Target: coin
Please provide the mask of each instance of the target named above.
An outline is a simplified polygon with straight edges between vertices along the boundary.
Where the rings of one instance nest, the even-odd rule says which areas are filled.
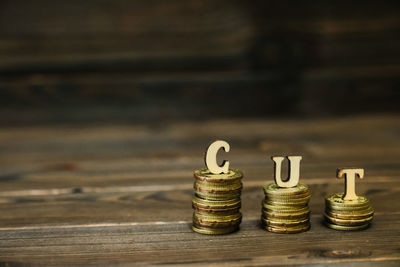
[[[299,212],[293,213],[284,213],[272,212],[264,210],[262,210],[262,215],[266,217],[266,218],[275,219],[284,219],[288,220],[301,219],[309,218],[310,212],[310,211],[303,212],[297,213]]]
[[[200,221],[196,221],[196,219],[194,219],[193,222],[196,225],[201,227],[216,228],[216,229],[221,228],[225,228],[238,225],[241,223],[241,220],[234,221],[228,222],[212,222]]]
[[[343,200],[343,193],[333,193],[335,194],[328,195],[326,198],[326,204],[330,206],[331,207],[336,207],[340,208],[345,207],[349,208],[350,207],[354,208],[359,207],[364,207],[369,206],[369,201],[366,197],[362,196],[358,196],[357,200]]]
[[[311,195],[310,193],[306,193],[308,194],[294,195],[286,195],[280,196],[275,194],[271,194],[265,195],[265,198],[274,201],[291,201],[289,200],[296,201],[300,201],[306,199],[310,199]]]
[[[219,228],[229,227],[231,226],[240,224],[242,217],[240,213],[232,214],[233,215],[216,216],[206,213],[203,214],[195,212],[193,215],[193,223],[200,226],[204,227]]]
[[[309,190],[307,185],[302,184],[298,184],[297,186],[289,188],[284,188],[280,187],[274,183],[273,183],[266,185],[264,188],[264,193],[267,195],[273,194],[281,196],[286,195],[295,195],[299,194],[299,195],[307,193]]]
[[[272,204],[272,205],[267,202],[264,199],[262,202],[262,206],[265,210],[274,211],[282,213],[287,213],[300,212],[304,212],[309,211],[309,209],[307,205],[301,206],[303,207],[291,206],[283,206],[281,205],[277,206]]]
[[[362,230],[367,228],[371,225],[368,223],[363,225],[355,226],[345,226],[333,224],[330,223],[325,221],[325,225],[330,228],[333,229],[338,230],[349,231],[353,231]]]
[[[195,211],[193,214],[194,218],[198,219],[199,221],[218,222],[228,222],[240,220],[242,218],[242,214],[239,212],[235,214],[229,215],[214,215],[207,213],[200,213]]]
[[[194,172],[195,181],[193,186],[195,190],[195,193],[192,202],[192,206],[194,210],[193,217],[193,224],[192,229],[196,232],[204,234],[221,234],[230,233],[238,230],[243,216],[240,214],[241,202],[240,197],[243,186],[241,180],[243,176],[242,172],[238,170],[231,170],[226,174],[213,174],[207,169],[202,169]]]
[[[192,227],[193,231],[194,231],[201,234],[214,235],[219,235],[231,233],[236,231],[239,230],[239,225],[225,228],[220,228],[216,229],[212,228],[202,227],[193,225]]]
[[[279,206],[288,207],[288,206],[292,207],[296,207],[301,208],[307,205],[309,201],[309,199],[305,199],[300,201],[291,201],[293,200],[285,201],[272,201],[268,199],[265,203],[274,206]]]
[[[241,178],[239,178],[235,179],[219,180],[213,181],[205,180],[195,179],[195,182],[201,185],[208,186],[217,186],[223,187],[230,186],[236,184],[241,184]]]
[[[296,233],[305,231],[310,228],[310,222],[309,218],[310,212],[308,205],[311,195],[307,185],[299,184],[297,186],[289,188],[282,188],[273,183],[264,186],[264,191],[265,197],[262,203],[262,215],[261,219],[263,225],[266,230],[277,233]]]
[[[193,221],[193,226],[195,226],[201,228],[209,228],[218,229],[231,227],[235,226],[239,226],[241,222],[241,220],[233,222],[202,222],[195,219]]]
[[[234,185],[224,186],[211,186],[202,184],[195,182],[194,185],[194,189],[197,191],[204,192],[217,193],[223,193],[235,191],[243,189],[242,188],[242,184],[241,182],[233,184]]]
[[[223,183],[225,184],[217,183],[212,183],[200,181],[196,180],[194,183],[194,187],[204,188],[219,189],[226,190],[230,190],[240,188],[242,187],[242,182],[239,180],[236,181],[232,183]]]
[[[227,214],[238,212],[241,206],[241,203],[240,199],[227,200],[223,201],[207,200],[202,199],[195,196],[192,201],[192,205],[193,209],[194,209],[201,212],[218,213],[229,213]]]
[[[231,215],[239,212],[240,208],[228,209],[210,209],[200,208],[193,205],[192,204],[193,209],[201,213],[208,213],[216,215]]]
[[[306,231],[310,229],[310,225],[308,223],[307,225],[303,225],[294,227],[276,227],[265,225],[265,229],[271,232],[278,233],[293,234],[302,232]]]
[[[363,225],[370,222],[373,218],[372,216],[366,218],[360,219],[341,219],[328,216],[330,215],[324,214],[326,220],[331,223],[333,224],[345,226],[352,226]]]
[[[353,210],[345,212],[341,211],[334,210],[328,209],[324,212],[329,216],[334,218],[343,219],[360,219],[367,218],[373,216],[374,212],[375,211],[371,208],[367,208],[369,209],[358,211],[353,211]]]
[[[192,203],[197,204],[195,205],[203,207],[208,208],[206,207],[214,208],[220,208],[222,209],[234,207],[240,207],[241,203],[241,202],[240,198],[231,199],[225,200],[219,200],[221,201],[215,200],[207,200],[194,196],[192,200]]]
[[[207,200],[219,200],[234,199],[239,198],[241,194],[241,190],[236,190],[238,191],[235,191],[227,193],[215,193],[201,192],[197,191],[195,192],[195,196]]]
[[[343,200],[343,193],[336,193],[328,195],[325,199],[326,207],[324,216],[325,218],[325,224],[330,228],[338,230],[348,231],[357,230],[361,230],[367,228],[370,224],[373,219],[374,211],[370,205],[368,198],[362,196],[358,196],[356,200]]]
[[[333,206],[326,204],[326,209],[338,212],[345,214],[346,213],[351,213],[351,212],[355,213],[359,212],[363,212],[371,207],[369,206],[371,205],[367,205],[360,207],[342,206],[343,207]]]
[[[205,169],[195,170],[194,175],[195,179],[203,181],[212,182],[226,182],[234,180],[240,179],[243,177],[243,173],[239,170],[235,169],[230,169],[228,173],[227,174],[223,173],[219,174],[214,174],[209,171],[210,170],[203,168]]]
[[[268,226],[275,227],[284,227],[288,228],[298,226],[302,226],[307,225],[309,224],[309,220],[308,218],[300,220],[290,220],[268,219],[264,217],[262,217],[263,224]]]

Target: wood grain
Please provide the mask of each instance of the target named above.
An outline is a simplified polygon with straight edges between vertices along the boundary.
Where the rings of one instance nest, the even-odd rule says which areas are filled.
[[[76,122],[84,125],[92,122],[123,123],[188,119],[268,117],[300,114],[308,117],[379,112],[399,112],[400,48],[400,6],[396,1],[388,0],[375,1],[369,0],[338,3],[326,0],[297,3],[290,1],[265,1],[155,0],[150,1],[102,0],[87,0],[83,3],[75,0],[12,1],[4,0],[0,4],[0,125],[57,124]],[[239,103],[241,108],[231,108]]]
[[[400,166],[397,159],[400,155],[400,118],[396,116],[366,116],[324,120],[236,120],[171,123],[167,125],[129,124],[96,125],[79,127],[73,125],[4,127],[0,130],[0,261],[4,265],[154,265],[224,265],[241,266],[318,264],[364,266],[384,265],[397,266],[400,261],[400,209],[397,204],[400,200]],[[203,236],[192,232],[190,228],[192,212],[191,206],[193,171],[203,166],[203,154],[207,144],[217,137],[229,141],[232,150],[227,154],[232,166],[244,170],[243,212],[243,221],[240,232],[224,236]],[[310,185],[312,196],[311,203],[311,231],[296,235],[279,235],[263,231],[259,224],[263,185],[273,180],[273,165],[268,158],[275,154],[297,154],[303,156],[300,180]],[[343,191],[343,182],[335,178],[336,167],[364,167],[365,179],[356,181],[356,192],[369,198],[376,212],[372,227],[362,232],[340,232],[329,229],[321,225],[325,194]]]

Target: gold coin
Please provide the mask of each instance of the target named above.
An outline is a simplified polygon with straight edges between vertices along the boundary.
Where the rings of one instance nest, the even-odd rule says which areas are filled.
[[[358,207],[340,207],[334,206],[336,207],[331,207],[330,205],[326,205],[326,209],[331,211],[340,213],[355,212],[362,212],[369,209],[370,207],[369,205]]]
[[[207,196],[214,197],[212,196],[223,198],[220,200],[228,200],[236,198],[240,198],[241,193],[242,189],[241,188],[237,190],[227,191],[211,192],[207,192],[196,190],[195,193],[197,195],[204,195],[206,198],[200,196],[200,198],[208,200]]]
[[[222,208],[220,209],[235,207],[240,206],[241,202],[240,198],[225,200],[216,201],[218,200],[211,201],[213,200],[207,200],[199,198],[195,196],[194,196],[192,200],[193,204],[197,205],[195,206],[200,206],[206,208],[210,207],[211,208]]]
[[[237,183],[230,185],[216,185],[202,184],[195,181],[193,187],[195,190],[204,191],[229,191],[241,189],[243,186],[241,182],[240,181]]]
[[[345,208],[352,207],[364,207],[369,205],[369,201],[366,197],[362,196],[358,196],[358,200],[343,200],[343,193],[335,193],[331,194],[326,197],[326,202],[327,206],[329,206],[333,208],[338,208],[347,207]]]
[[[296,220],[280,220],[274,219],[274,220],[263,217],[262,216],[262,221],[265,226],[278,227],[283,227],[287,228],[301,226],[308,225],[309,223],[309,219]]]
[[[331,205],[331,203],[326,203],[326,208],[328,208],[332,210],[342,211],[346,212],[347,211],[361,211],[366,210],[371,206],[368,204],[366,204],[358,206],[345,206]]]
[[[193,225],[192,228],[192,230],[196,232],[201,234],[212,235],[220,235],[225,234],[232,233],[239,230],[239,226],[235,226],[224,228],[212,229],[214,228],[201,227]]]
[[[346,231],[353,231],[362,230],[368,228],[370,225],[370,223],[364,224],[365,225],[353,226],[344,226],[332,224],[326,221],[325,220],[325,225],[328,227],[332,229]]]
[[[195,218],[193,218],[193,224],[194,226],[212,228],[225,228],[233,226],[237,226],[241,224],[241,219],[239,220],[228,222],[208,222],[200,221]]]
[[[193,188],[197,191],[203,192],[218,193],[225,193],[240,190],[242,189],[242,183],[240,182],[231,186],[219,186],[215,187],[207,186],[200,185],[199,183],[195,182]]]
[[[199,189],[201,190],[195,190],[195,193],[201,193],[213,195],[230,195],[241,194],[242,188],[241,188],[234,190],[218,191],[212,190],[208,190],[208,191],[201,188]]]
[[[230,222],[204,222],[193,219],[193,225],[200,228],[212,228],[216,229],[225,228],[236,226],[239,226],[241,222],[241,220]]]
[[[266,210],[272,211],[275,212],[275,211],[281,213],[287,213],[300,212],[304,212],[309,211],[309,207],[306,205],[300,206],[302,207],[294,206],[280,206],[272,205],[264,201],[263,199],[262,203],[262,207]]]
[[[192,198],[192,207],[197,210],[201,212],[206,212],[217,213],[221,212],[225,213],[226,212],[231,213],[237,211],[241,208],[241,203],[240,199],[237,199],[225,201],[216,201],[204,200],[197,197]]]
[[[194,219],[193,222],[193,224],[200,227],[216,228],[225,228],[239,225],[241,222],[241,220],[226,222],[217,222],[199,221]]]
[[[237,189],[232,189],[214,188],[202,188],[196,187],[194,188],[196,192],[199,192],[213,194],[229,194],[239,192],[241,192],[242,188],[241,187]]]
[[[239,213],[234,214],[230,215],[220,216],[219,214],[218,216],[210,214],[203,214],[195,212],[193,215],[193,223],[200,226],[204,227],[219,228],[224,228],[240,224],[242,219],[242,215]]]
[[[264,188],[264,193],[267,195],[273,194],[282,195],[289,195],[304,194],[308,192],[309,192],[308,186],[303,184],[298,184],[297,186],[289,188],[284,188],[280,187],[274,183],[273,183],[266,185]]]
[[[330,217],[329,215],[325,214],[324,215],[326,220],[330,223],[343,226],[354,226],[363,225],[372,221],[373,217],[374,216],[367,217],[369,218],[359,219],[341,219]]]
[[[269,231],[274,233],[278,233],[293,234],[302,232],[306,231],[310,229],[310,225],[308,223],[307,225],[303,225],[295,227],[275,227],[264,225],[264,228]]]
[[[374,211],[371,206],[366,206],[368,207],[359,208],[355,208],[341,209],[337,209],[329,207],[326,207],[326,210],[328,210],[332,212],[336,212],[342,214],[349,214],[347,215],[356,214],[364,214],[369,213]]]
[[[192,204],[193,209],[198,212],[203,213],[208,213],[216,215],[230,215],[235,214],[239,212],[240,212],[240,208],[226,209],[209,209],[205,208],[197,207],[193,205]]]
[[[217,222],[228,222],[240,220],[242,218],[242,214],[240,212],[235,214],[229,215],[217,215],[206,213],[200,213],[195,211],[192,216],[200,221]]]
[[[213,182],[202,180],[195,179],[195,183],[196,183],[202,186],[215,187],[228,187],[233,186],[239,184],[241,184],[241,179],[230,180],[224,181],[219,181]]]
[[[296,207],[300,208],[308,205],[308,199],[307,199],[303,201],[284,201],[276,201],[266,200],[266,202],[265,203],[269,205],[278,206],[286,207],[288,206],[292,207]]]
[[[227,193],[222,193],[218,194],[205,192],[195,192],[195,196],[207,200],[214,200],[219,201],[224,200],[235,199],[240,198],[241,192],[239,189],[238,191]]]
[[[273,212],[262,210],[262,215],[268,218],[275,219],[273,218],[280,219],[293,220],[304,219],[309,218],[310,214],[310,211],[299,213],[283,213]]]
[[[280,202],[284,202],[299,203],[308,202],[311,197],[311,195],[306,196],[301,198],[294,198],[286,197],[282,198],[278,197],[272,197],[266,196],[265,199],[271,201]]]
[[[194,175],[195,179],[203,181],[214,182],[226,182],[234,180],[240,179],[243,177],[243,173],[239,170],[235,169],[230,169],[228,173],[216,174],[211,173],[208,169],[204,168],[205,169],[195,170]]]
[[[265,198],[268,199],[276,201],[289,201],[287,200],[300,201],[306,199],[310,199],[311,195],[309,192],[308,194],[296,195],[297,196],[283,195],[284,196],[276,195],[265,195]]]
[[[375,211],[371,208],[368,209],[359,211],[349,211],[345,212],[339,211],[326,210],[325,213],[329,216],[334,218],[343,219],[360,219],[367,218],[373,216],[374,212]]]

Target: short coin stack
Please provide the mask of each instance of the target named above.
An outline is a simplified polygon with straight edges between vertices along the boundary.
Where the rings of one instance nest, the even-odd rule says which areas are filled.
[[[369,201],[366,197],[362,196],[358,196],[356,200],[343,200],[343,194],[337,193],[333,193],[335,194],[328,195],[325,200],[326,204],[325,217],[325,224],[330,228],[338,230],[352,231],[353,230],[361,230],[367,228],[370,224],[373,218],[374,211],[370,205]]]
[[[308,204],[311,195],[307,186],[303,184],[299,184],[293,187],[286,188],[280,187],[274,183],[264,186],[265,199],[262,202],[262,216],[261,221],[266,230],[277,233],[297,233],[307,231],[310,227],[310,211]]]
[[[194,183],[195,195],[192,201],[192,206],[194,210],[193,219],[193,224],[192,229],[196,232],[203,234],[209,234],[213,235],[230,233],[238,230],[243,215],[240,213],[241,203],[240,195],[241,197],[242,184],[241,180],[243,176],[242,172],[238,170],[231,170],[227,173],[215,174],[211,173],[208,169],[202,169],[194,172],[195,181]]]

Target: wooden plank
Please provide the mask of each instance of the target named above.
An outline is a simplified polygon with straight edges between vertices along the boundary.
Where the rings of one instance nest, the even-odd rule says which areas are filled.
[[[214,71],[197,72],[191,75],[187,72],[156,74],[121,73],[117,74],[68,74],[64,73],[32,75],[7,75],[0,78],[0,126],[9,126],[77,124],[123,124],[133,122],[143,123],[182,120],[207,120],[211,118],[247,118],[252,117],[261,118],[282,115],[298,114],[308,117],[366,112],[371,113],[398,112],[398,106],[396,101],[399,97],[399,91],[395,89],[400,79],[400,65],[388,65],[333,67],[315,67],[303,70],[291,78],[276,69],[258,72]],[[241,108],[232,109],[240,100]],[[281,109],[283,102],[288,108]],[[355,89],[349,91],[349,85]],[[294,83],[288,84],[289,79]]]
[[[94,119],[109,122],[205,118],[212,116],[228,117],[263,116],[294,114],[345,114],[359,112],[399,112],[396,99],[400,96],[396,89],[399,82],[399,7],[394,1],[365,1],[361,3],[333,4],[329,1],[295,4],[284,0],[279,3],[217,1],[136,1],[87,1],[83,4],[78,1],[38,1],[34,4],[3,0],[0,11],[0,124],[19,123],[56,123],[62,121],[88,123]],[[358,101],[337,104],[344,96],[348,99],[362,98]],[[241,109],[228,108],[236,104],[237,98],[241,100]],[[320,87],[335,93],[321,92]],[[279,108],[284,101],[287,108]]]
[[[398,15],[399,7],[393,1],[382,1],[377,5],[373,0],[360,3],[333,4],[328,1],[322,1],[318,4],[309,2],[300,5],[285,1],[276,4],[257,1],[250,4],[228,1],[174,1],[135,2],[117,1],[109,2],[87,1],[83,4],[76,1],[59,1],[56,5],[51,1],[39,1],[35,4],[6,1],[0,11],[0,57],[0,72],[10,73],[99,70],[103,71],[127,69],[144,70],[197,69],[212,68],[216,66],[220,69],[247,69],[252,66],[264,68],[270,66],[290,68],[290,62],[295,63],[302,61],[302,65],[346,65],[398,62],[397,35],[400,25]],[[344,37],[341,42],[331,44],[332,39]]]
[[[371,228],[361,232],[340,232],[328,229],[319,223],[314,223],[310,231],[297,235],[280,235],[267,232],[261,229],[257,220],[245,220],[242,224],[242,230],[234,234],[223,236],[204,236],[193,233],[187,223],[149,225],[121,226],[70,227],[41,229],[11,230],[0,231],[0,260],[5,263],[55,264],[59,263],[68,264],[108,264],[122,263],[175,265],[176,264],[198,265],[211,264],[226,264],[238,266],[249,265],[321,264],[362,262],[369,265],[400,260],[398,252],[398,243],[400,220],[400,214],[392,215],[377,215]],[[313,221],[320,220],[321,216],[312,216]]]
[[[260,180],[272,175],[272,164],[267,156],[284,152],[290,154],[300,154],[304,156],[302,164],[302,178],[333,177],[337,166],[354,166],[365,167],[367,177],[399,174],[395,159],[399,157],[398,118],[367,117],[369,118],[332,120],[328,123],[320,121],[284,122],[242,121],[237,122],[227,121],[206,122],[200,125],[193,123],[179,123],[153,128],[145,125],[131,126],[105,126],[72,128],[68,126],[46,127],[4,128],[0,132],[0,180],[2,184],[0,191],[33,189],[77,188],[111,186],[132,186],[166,184],[191,179],[193,170],[203,167],[204,146],[216,137],[229,140],[233,147],[229,157],[233,165],[242,169],[249,178]]]
[[[158,222],[162,223],[178,221],[190,221],[192,215],[191,200],[193,193],[191,179],[186,179],[191,180],[183,183],[170,183],[166,185],[105,187],[85,187],[79,190],[56,189],[50,190],[32,190],[30,195],[28,191],[20,191],[15,194],[8,192],[0,193],[0,229],[26,227],[67,225],[72,224],[84,224]],[[388,203],[400,201],[400,188],[395,177],[373,177],[368,177],[363,181],[357,183],[357,193],[368,195],[377,214],[393,214],[400,213],[400,207],[393,207]],[[324,198],[328,193],[343,192],[343,182],[332,177],[328,179],[302,179],[302,182],[310,185],[313,198],[309,206],[314,214],[321,215],[324,209]],[[272,182],[272,178],[255,181],[244,181],[245,188],[242,197],[244,218],[260,218],[261,201],[263,197],[262,187],[266,184]]]
[[[0,130],[0,257],[0,262],[5,265],[41,264],[46,265],[130,264],[143,265],[250,265],[346,264],[358,266],[371,266],[375,264],[395,267],[400,260],[398,245],[400,234],[400,206],[392,204],[400,202],[400,168],[396,160],[399,156],[399,117],[364,117],[326,120],[280,121],[246,120],[231,121],[183,122],[172,123],[167,126],[135,125],[110,125],[77,127],[72,125],[7,127]],[[231,141],[231,151],[228,155],[232,165],[243,170],[245,174],[242,198],[243,223],[240,231],[231,235],[210,237],[193,233],[190,229],[193,170],[202,167],[205,144],[217,137]],[[296,235],[282,235],[265,232],[259,225],[262,185],[272,181],[272,162],[267,157],[274,154],[302,154],[301,181],[310,185],[313,196],[310,203],[312,230]],[[366,170],[365,179],[357,181],[357,193],[368,196],[376,212],[372,227],[362,232],[339,232],[327,228],[321,224],[325,194],[343,191],[343,182],[335,178],[335,168],[347,166],[362,167]]]

